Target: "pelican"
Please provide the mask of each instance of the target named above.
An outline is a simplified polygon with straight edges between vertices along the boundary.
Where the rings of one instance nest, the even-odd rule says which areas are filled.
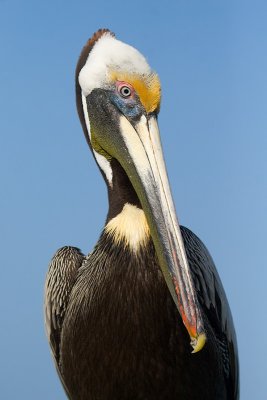
[[[231,314],[225,293],[211,256],[205,246],[195,234],[178,223],[162,152],[157,121],[160,106],[161,90],[159,78],[138,50],[120,41],[106,28],[95,33],[82,50],[76,69],[76,95],[78,114],[89,146],[107,185],[109,208],[104,228],[93,251],[86,256],[76,247],[67,246],[58,250],[50,263],[45,286],[45,326],[56,368],[68,398],[75,400],[237,400],[239,396],[238,356],[235,332]]]

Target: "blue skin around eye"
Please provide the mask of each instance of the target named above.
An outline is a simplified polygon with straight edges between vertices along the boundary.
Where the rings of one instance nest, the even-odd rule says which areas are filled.
[[[134,118],[138,116],[142,113],[142,110],[136,99],[134,98],[129,99],[120,97],[117,93],[112,93],[111,96],[111,100],[116,107],[127,117],[130,118]]]

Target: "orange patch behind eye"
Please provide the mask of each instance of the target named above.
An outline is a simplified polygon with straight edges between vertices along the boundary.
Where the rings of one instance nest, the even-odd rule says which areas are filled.
[[[158,77],[156,73],[153,73],[147,76],[125,73],[117,71],[111,71],[111,79],[115,81],[122,81],[127,82],[132,85],[136,92],[139,97],[142,104],[148,113],[155,111],[159,107],[161,95],[161,91],[160,82]]]

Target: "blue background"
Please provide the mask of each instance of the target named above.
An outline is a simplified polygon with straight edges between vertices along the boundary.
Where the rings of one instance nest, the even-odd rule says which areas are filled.
[[[109,27],[122,40],[133,45],[144,53],[161,78],[163,95],[159,121],[168,170],[179,219],[201,237],[213,255],[226,290],[234,318],[238,339],[241,369],[241,399],[267,399],[266,359],[266,310],[267,184],[266,180],[267,116],[267,3],[263,1],[139,1],[66,1],[60,0],[36,1],[0,0],[0,147],[1,151],[0,170],[1,187],[0,206],[1,219],[0,340],[0,398],[4,400],[65,399],[50,356],[43,325],[43,287],[48,264],[54,252],[61,246],[67,244],[78,246],[85,252],[89,252],[95,244],[103,226],[107,210],[106,188],[87,146],[76,114],[74,94],[74,71],[79,53],[86,40],[100,27]]]

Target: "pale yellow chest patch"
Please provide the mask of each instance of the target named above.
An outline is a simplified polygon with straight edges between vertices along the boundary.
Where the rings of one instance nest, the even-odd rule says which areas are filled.
[[[136,252],[141,246],[145,246],[147,244],[150,234],[149,228],[147,222],[144,211],[133,205],[126,203],[124,206],[122,211],[115,217],[109,221],[105,228],[105,232],[110,235],[116,244],[123,243],[127,246],[133,251]]]

